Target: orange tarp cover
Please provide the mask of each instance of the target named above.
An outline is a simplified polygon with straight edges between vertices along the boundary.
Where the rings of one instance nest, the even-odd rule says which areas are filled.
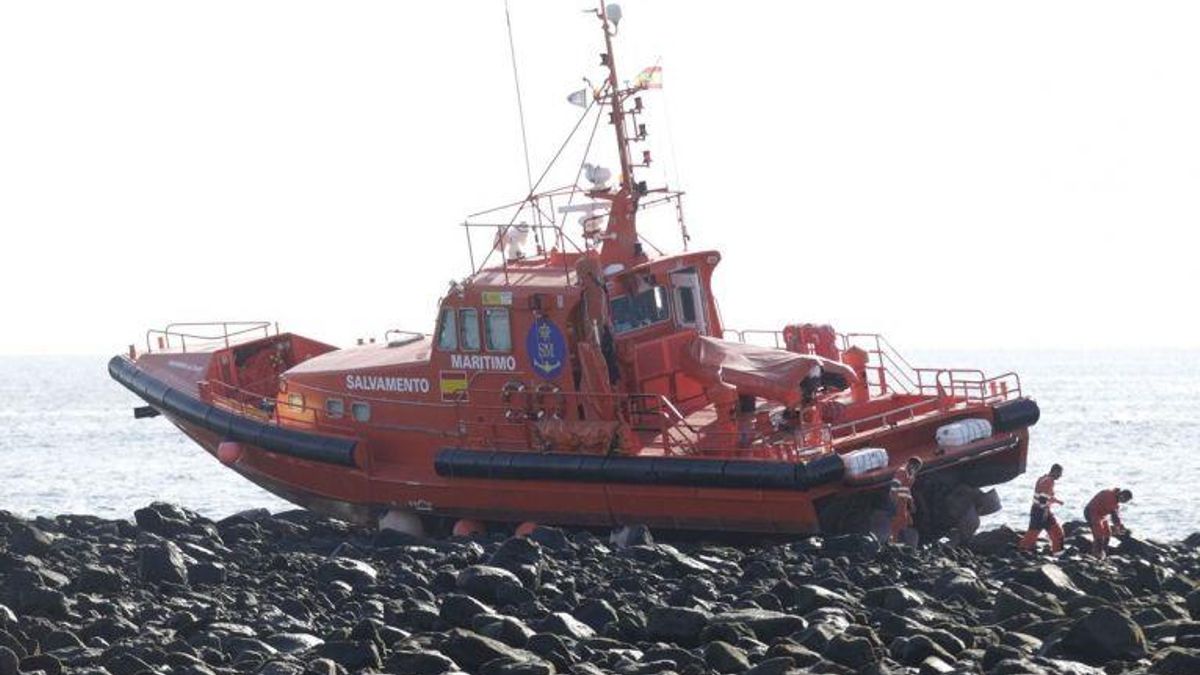
[[[801,354],[773,348],[730,342],[714,338],[698,336],[686,346],[683,361],[684,370],[707,386],[723,384],[734,386],[740,395],[752,395],[779,402],[789,406],[798,406],[802,401],[801,382],[815,372],[814,368],[819,367],[821,372],[841,375],[848,384],[858,379],[852,369],[842,363],[813,355]]]

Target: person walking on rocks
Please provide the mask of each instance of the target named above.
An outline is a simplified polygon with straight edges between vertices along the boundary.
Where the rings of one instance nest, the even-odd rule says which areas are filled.
[[[1114,533],[1119,536],[1127,532],[1118,514],[1121,504],[1131,501],[1132,495],[1131,490],[1118,488],[1105,489],[1095,495],[1087,505],[1084,511],[1084,516],[1091,529],[1093,540],[1093,554],[1100,558],[1105,558],[1110,537]],[[1111,530],[1109,523],[1110,518],[1112,523]]]
[[[1049,472],[1038,479],[1035,484],[1035,494],[1031,509],[1028,529],[1019,544],[1019,548],[1024,551],[1033,551],[1042,530],[1046,531],[1049,537],[1051,554],[1056,554],[1062,551],[1064,535],[1063,530],[1052,512],[1053,505],[1064,503],[1055,497],[1055,483],[1062,476],[1063,468],[1058,463],[1052,465]]]
[[[893,540],[915,547],[919,544],[919,536],[914,524],[913,514],[917,511],[912,493],[912,487],[923,464],[921,458],[911,457],[896,473],[892,482],[892,497],[895,507],[891,528]]]

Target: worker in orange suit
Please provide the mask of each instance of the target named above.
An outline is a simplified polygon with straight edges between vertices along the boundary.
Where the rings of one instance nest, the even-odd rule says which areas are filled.
[[[894,541],[907,544],[916,547],[919,542],[918,532],[914,526],[913,514],[916,510],[915,503],[912,493],[912,487],[922,466],[922,460],[916,457],[912,457],[895,473],[892,485],[892,497],[895,508],[891,530]]]
[[[1100,558],[1105,558],[1110,537],[1113,533],[1119,536],[1128,533],[1119,516],[1120,505],[1131,501],[1132,495],[1131,490],[1118,488],[1105,489],[1095,495],[1087,505],[1084,511],[1085,518],[1091,529],[1093,540],[1093,554]],[[1110,518],[1112,524],[1111,529],[1109,522]]]
[[[1053,464],[1049,472],[1038,479],[1035,484],[1035,494],[1030,513],[1029,527],[1019,544],[1020,550],[1033,551],[1041,531],[1045,530],[1049,536],[1051,553],[1056,554],[1062,551],[1064,535],[1063,530],[1052,512],[1052,506],[1064,503],[1055,496],[1056,481],[1062,476],[1063,468],[1058,464]]]

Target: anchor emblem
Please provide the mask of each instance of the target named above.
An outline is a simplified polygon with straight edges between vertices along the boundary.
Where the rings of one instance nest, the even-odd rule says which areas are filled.
[[[530,329],[526,342],[527,353],[536,373],[545,379],[552,379],[558,376],[562,371],[566,349],[565,339],[562,333],[554,323],[545,317],[537,319]]]

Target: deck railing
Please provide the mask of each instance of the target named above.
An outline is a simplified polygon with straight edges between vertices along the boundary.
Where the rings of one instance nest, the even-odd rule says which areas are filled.
[[[982,370],[967,368],[918,367],[913,365],[880,334],[870,333],[838,333],[842,351],[856,346],[867,354],[867,384],[872,395],[895,393],[918,395],[980,403],[990,403],[1021,397],[1020,377],[1013,371],[994,376],[988,376]],[[781,331],[758,329],[728,329],[723,332],[726,339],[734,338],[739,342],[782,349],[787,348]]]
[[[212,322],[190,322],[170,323],[162,329],[149,329],[146,334],[146,353],[161,352],[178,350],[184,353],[188,352],[190,339],[193,352],[197,347],[210,348],[217,346],[227,347],[235,343],[260,337],[268,337],[273,333],[278,334],[278,324],[268,321],[216,321]]]

